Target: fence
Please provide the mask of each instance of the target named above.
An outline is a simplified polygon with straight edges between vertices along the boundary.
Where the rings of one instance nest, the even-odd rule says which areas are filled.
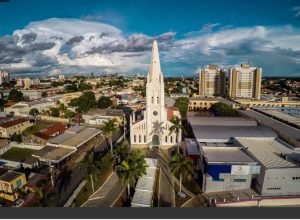
[[[40,150],[45,147],[44,146],[32,144],[20,143],[14,142],[10,142],[8,145],[0,150],[0,155],[4,154],[6,152],[12,148],[14,147],[18,148],[31,149],[36,150]]]

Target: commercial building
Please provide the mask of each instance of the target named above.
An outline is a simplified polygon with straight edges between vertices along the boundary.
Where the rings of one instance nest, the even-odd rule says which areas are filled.
[[[210,65],[206,68],[202,69],[199,70],[199,95],[208,97],[215,96],[221,96],[225,95],[226,90],[226,78],[224,70],[215,65]]]
[[[65,148],[72,149],[76,149],[78,148],[102,132],[99,129],[86,127],[87,126],[77,125],[68,129],[62,134],[48,140],[46,144],[49,146]]]
[[[251,68],[249,64],[242,64],[239,68],[239,66],[234,67],[230,69],[229,80],[229,96],[234,99],[237,98],[258,99],[260,99],[261,91],[261,90],[262,68],[252,67]]]
[[[216,145],[214,144],[200,144],[201,160],[200,165],[202,176],[202,190],[205,192],[209,192],[228,191],[235,190],[250,189],[252,181],[253,175],[258,174],[260,170],[260,166],[258,162],[241,150],[239,146],[230,145],[226,144],[221,145],[221,144]]]
[[[14,202],[15,201],[19,198],[19,189],[22,189],[25,184],[27,183],[25,174],[13,171],[8,171],[10,172],[6,172],[4,175],[0,176],[0,198]]]
[[[117,120],[118,124],[121,125],[124,121],[125,114],[122,110],[112,109],[91,109],[93,110],[89,110],[89,112],[85,113],[82,114],[82,118],[87,124],[100,126],[103,125],[104,122],[110,120],[108,119],[113,119]]]
[[[4,71],[0,71],[0,85],[1,85],[5,82],[7,82],[7,84],[10,80],[9,73]]]
[[[259,193],[264,196],[281,196],[300,195],[300,151],[294,148],[281,140],[274,138],[235,138],[234,142],[242,147],[247,153],[260,162],[261,166],[260,172],[254,182],[254,186]]]
[[[19,134],[21,134],[25,129],[31,125],[29,119],[27,118],[8,118],[5,121],[0,123],[0,137],[6,138],[10,138],[14,133]]]
[[[17,116],[21,116],[25,117],[29,116],[29,113],[31,109],[36,108],[40,113],[48,111],[51,107],[55,107],[56,103],[52,101],[45,99],[44,100],[40,100],[24,102],[20,102],[10,107],[8,107],[4,108],[4,112],[7,114],[11,114],[11,112],[14,112],[14,115]]]

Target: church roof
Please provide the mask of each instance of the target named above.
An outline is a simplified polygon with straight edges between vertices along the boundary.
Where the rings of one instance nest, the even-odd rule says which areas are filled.
[[[150,78],[150,82],[151,81],[155,79],[156,79],[160,80],[161,74],[160,60],[159,58],[158,45],[156,40],[154,40],[152,47],[151,61],[149,74]]]

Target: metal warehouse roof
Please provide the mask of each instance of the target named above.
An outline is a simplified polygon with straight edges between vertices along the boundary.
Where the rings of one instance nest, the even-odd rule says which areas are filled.
[[[210,163],[224,163],[243,164],[248,164],[252,163],[256,164],[258,162],[241,150],[240,147],[213,147],[207,146],[203,147],[202,145],[202,149],[207,162]]]
[[[269,128],[262,126],[229,126],[225,128],[222,126],[192,126],[194,135],[198,142],[224,142],[229,141],[230,138],[235,137],[277,137],[276,133],[272,130]]]
[[[143,177],[139,178],[139,179],[135,188],[136,192],[137,190],[140,191],[148,191],[152,192],[154,187],[154,178],[150,177]]]
[[[257,126],[257,122],[254,120],[249,118],[243,117],[213,117],[189,116],[188,119],[189,123],[193,126],[193,125],[206,126],[214,125],[217,126]]]
[[[275,117],[283,120],[296,125],[300,126],[300,119],[289,115],[287,114],[285,114],[279,111],[273,110],[259,110],[265,113]]]
[[[70,128],[64,133],[56,137],[52,138],[48,140],[47,144],[52,145],[56,145],[62,147],[67,147],[76,148],[80,146],[96,135],[100,134],[100,130],[95,128],[90,128],[83,126],[75,126],[71,128]]]
[[[241,145],[245,147],[247,151],[251,154],[267,168],[278,168],[297,167],[297,166],[293,161],[288,159],[288,160],[284,159],[281,155],[282,154],[288,155],[291,159],[292,158],[294,157],[299,159],[300,157],[300,153],[296,154],[293,150],[289,148],[287,144],[283,142],[273,138],[236,138],[236,139]]]
[[[131,207],[151,207],[152,205],[152,192],[146,191],[138,191],[138,194],[136,191],[133,198],[131,202]]]

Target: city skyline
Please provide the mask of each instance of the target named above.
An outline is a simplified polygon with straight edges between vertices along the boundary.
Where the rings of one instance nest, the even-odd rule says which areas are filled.
[[[13,75],[32,76],[40,76],[64,74],[101,73],[118,73],[132,75],[138,73],[146,75],[149,66],[148,61],[150,57],[149,49],[153,40],[156,39],[161,49],[161,63],[165,76],[197,76],[198,69],[210,64],[215,64],[227,69],[234,65],[247,62],[256,67],[261,67],[263,71],[263,76],[298,76],[300,72],[300,1],[282,1],[272,2],[267,0],[256,4],[252,1],[220,1],[213,3],[206,1],[188,1],[184,6],[179,2],[166,2],[160,3],[156,1],[103,1],[99,2],[91,1],[65,1],[61,3],[57,1],[25,1],[11,0],[7,2],[0,3],[1,24],[0,35],[0,69],[8,71]],[[73,10],[65,10],[71,6]]]

